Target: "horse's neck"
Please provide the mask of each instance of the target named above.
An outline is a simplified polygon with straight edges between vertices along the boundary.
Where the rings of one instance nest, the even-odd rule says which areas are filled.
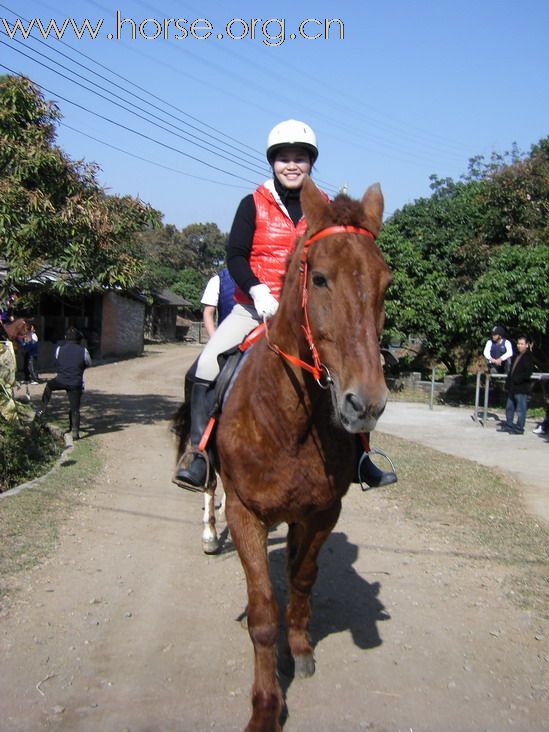
[[[264,342],[258,350],[255,366],[261,387],[254,390],[254,400],[261,411],[277,412],[285,429],[294,430],[300,434],[310,429],[311,423],[320,412],[324,415],[323,402],[330,397],[312,382],[312,377],[301,368],[292,364],[281,355],[275,354],[269,346],[276,347],[281,351],[297,358],[303,358],[307,363],[311,363],[311,357],[301,327],[301,313],[282,304],[279,313]]]

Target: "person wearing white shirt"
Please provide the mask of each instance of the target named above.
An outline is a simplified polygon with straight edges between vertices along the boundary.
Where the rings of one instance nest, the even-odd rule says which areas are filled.
[[[510,368],[513,351],[511,343],[505,336],[505,330],[500,326],[495,326],[492,330],[491,337],[486,343],[483,354],[487,362],[487,369],[492,373],[508,374]]]

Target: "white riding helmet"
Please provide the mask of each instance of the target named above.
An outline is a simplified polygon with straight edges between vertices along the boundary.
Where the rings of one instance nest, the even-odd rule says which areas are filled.
[[[294,145],[305,148],[311,155],[311,162],[313,165],[318,156],[318,152],[316,136],[311,127],[305,123],[297,120],[290,119],[277,124],[270,132],[268,136],[266,153],[267,159],[271,165],[276,151],[281,148]]]

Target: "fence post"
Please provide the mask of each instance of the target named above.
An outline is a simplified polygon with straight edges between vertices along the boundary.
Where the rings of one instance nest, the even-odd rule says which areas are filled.
[[[475,409],[473,417],[474,421],[479,422],[479,409],[480,399],[481,377],[481,371],[478,371],[476,375],[475,399]]]

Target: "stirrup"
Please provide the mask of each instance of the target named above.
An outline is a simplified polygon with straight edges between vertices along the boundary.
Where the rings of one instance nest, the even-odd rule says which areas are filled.
[[[210,473],[210,460],[206,450],[202,450],[198,447],[189,446],[177,462],[171,481],[179,487],[191,492],[200,493],[204,493],[209,485]],[[204,487],[197,486],[186,482],[178,478],[177,474],[181,468],[188,468],[192,461],[198,454],[205,460],[206,468],[206,474],[204,482]]]
[[[393,462],[389,456],[382,450],[378,448],[371,448],[368,452],[364,451],[361,456],[358,465],[358,475],[359,481],[358,481],[363,492],[374,489],[367,484],[362,482],[363,481],[360,479],[361,471],[362,462],[372,454],[376,454],[388,461],[391,467],[391,471],[396,475],[396,468]]]

